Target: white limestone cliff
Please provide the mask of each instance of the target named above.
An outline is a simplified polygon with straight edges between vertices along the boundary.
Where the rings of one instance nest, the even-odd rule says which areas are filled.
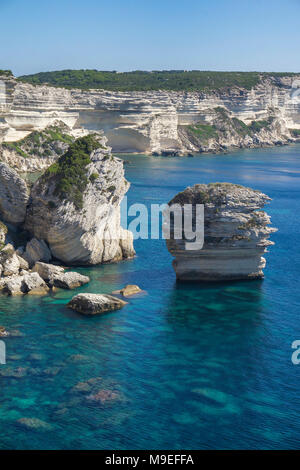
[[[184,154],[199,151],[198,147],[189,142],[182,133],[182,128],[199,122],[206,123],[211,122],[211,111],[217,107],[224,107],[231,115],[250,125],[251,121],[266,119],[275,110],[277,128],[270,131],[268,135],[250,138],[238,143],[230,136],[221,143],[223,147],[269,145],[276,143],[286,143],[294,139],[286,129],[300,129],[300,98],[292,87],[297,77],[285,77],[278,78],[270,77],[264,79],[251,90],[235,87],[219,91],[199,92],[152,91],[144,92],[114,92],[102,90],[70,90],[47,86],[35,86],[17,81],[13,78],[0,77],[0,137],[6,141],[15,141],[25,136],[33,130],[40,130],[59,119],[75,130],[78,125],[90,130],[103,130],[108,137],[108,141],[114,152],[133,152],[167,154]],[[208,151],[219,151],[212,144]]]

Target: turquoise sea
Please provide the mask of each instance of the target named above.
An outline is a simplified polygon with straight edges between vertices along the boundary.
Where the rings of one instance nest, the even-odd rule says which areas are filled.
[[[229,181],[264,191],[273,199],[267,209],[278,232],[272,235],[275,245],[266,256],[265,280],[216,284],[176,283],[170,257],[163,240],[137,240],[135,244],[137,255],[135,260],[97,267],[77,269],[91,277],[91,283],[75,291],[58,291],[53,296],[13,298],[0,297],[0,324],[13,332],[13,336],[5,340],[7,351],[7,365],[0,365],[0,449],[294,449],[300,446],[300,367],[291,363],[291,343],[300,337],[300,256],[299,252],[300,146],[241,151],[219,156],[204,155],[191,158],[170,158],[126,155],[126,175],[131,184],[127,202],[165,203],[186,186],[204,182]],[[110,293],[129,283],[138,284],[147,294],[133,298],[123,310],[94,318],[85,318],[66,308],[66,303],[78,292]],[[19,418],[34,418],[42,421],[36,429],[28,430],[18,423]]]

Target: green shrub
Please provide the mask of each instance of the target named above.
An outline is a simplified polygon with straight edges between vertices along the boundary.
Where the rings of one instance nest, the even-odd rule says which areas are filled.
[[[214,125],[202,124],[197,124],[188,126],[188,129],[194,134],[201,140],[205,142],[212,138],[216,138],[218,135],[216,128]]]
[[[54,194],[58,196],[63,200],[67,200],[74,203],[75,207],[79,209],[82,208],[83,194],[89,181],[86,172],[86,167],[91,163],[90,156],[91,152],[99,147],[99,143],[95,135],[89,135],[78,139],[70,145],[69,149],[59,158],[60,159],[48,168],[42,177],[42,181],[45,182],[50,178],[56,178],[56,185]]]
[[[92,173],[89,178],[92,184],[99,176],[99,174],[97,173]]]

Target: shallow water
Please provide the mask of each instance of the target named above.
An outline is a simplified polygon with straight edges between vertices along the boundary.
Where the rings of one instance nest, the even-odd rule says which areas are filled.
[[[7,365],[0,365],[0,449],[174,449],[255,448],[259,449],[298,448],[300,439],[299,410],[300,401],[299,392],[300,367],[291,363],[291,342],[300,337],[299,316],[300,291],[299,286],[300,259],[298,245],[300,226],[298,218],[299,204],[300,146],[242,151],[228,155],[187,158],[167,158],[126,155],[126,176],[132,183],[127,202],[165,203],[186,186],[204,182],[225,181],[247,185],[264,191],[274,199],[267,209],[279,231],[271,237],[276,243],[267,255],[266,280],[217,284],[176,284],[170,256],[163,241],[136,240],[137,257],[131,261],[79,270],[93,278],[90,284],[74,291],[58,291],[54,296],[13,298],[0,297],[0,325],[17,331],[16,336],[6,339]],[[85,318],[67,309],[65,304],[75,293],[84,291],[109,293],[128,283],[137,283],[148,294],[133,298],[123,310],[95,318]],[[48,425],[28,431],[16,421],[23,417],[40,419]],[[75,384],[98,378],[74,389]],[[94,400],[99,391],[103,402]]]

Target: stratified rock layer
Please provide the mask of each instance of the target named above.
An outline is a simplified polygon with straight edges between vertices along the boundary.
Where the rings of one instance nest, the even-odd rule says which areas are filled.
[[[75,264],[90,265],[119,260],[132,257],[135,253],[133,247],[133,239],[132,234],[120,226],[120,203],[129,188],[129,184],[124,177],[123,161],[112,156],[110,148],[106,147],[106,138],[99,136],[99,148],[93,151],[88,158],[90,162],[86,167],[84,176],[87,180],[87,184],[81,195],[80,208],[75,202],[64,197],[57,193],[58,178],[50,172],[38,180],[32,189],[30,204],[28,208],[25,227],[36,239],[46,241],[53,256],[67,264]],[[72,179],[68,184],[72,188]]]
[[[40,130],[60,120],[71,128],[78,125],[90,130],[104,130],[114,152],[132,152],[166,154],[187,154],[202,151],[216,152],[229,147],[257,147],[279,143],[287,143],[295,139],[288,129],[300,129],[300,103],[295,84],[299,81],[300,75],[287,76],[265,77],[252,89],[247,89],[236,86],[197,92],[175,91],[121,91],[65,89],[43,85],[36,86],[18,81],[12,77],[1,76],[3,86],[0,90],[0,139],[8,142],[20,140],[34,130]],[[216,116],[214,110],[219,107],[224,108],[229,114],[231,119],[237,118],[247,125],[254,121],[262,122],[272,114],[276,118],[270,128],[252,133],[237,132],[224,121],[224,129],[218,136],[200,140],[198,132],[190,132],[189,126],[193,126],[197,123],[204,125],[215,125]]]
[[[228,183],[214,183],[209,185],[200,184],[187,188],[182,192],[178,194],[170,201],[168,205],[178,204],[182,206],[186,204],[204,204],[204,241],[203,248],[196,250],[186,249],[186,238],[176,239],[172,238],[174,231],[173,222],[171,222],[171,240],[167,240],[168,251],[175,257],[173,264],[178,280],[190,281],[217,281],[241,279],[259,279],[264,276],[263,271],[266,261],[262,255],[266,250],[268,246],[274,244],[267,239],[276,229],[268,227],[270,223],[270,218],[265,212],[260,210],[270,199],[267,195],[249,188]],[[193,220],[193,228],[195,228],[195,220]]]

